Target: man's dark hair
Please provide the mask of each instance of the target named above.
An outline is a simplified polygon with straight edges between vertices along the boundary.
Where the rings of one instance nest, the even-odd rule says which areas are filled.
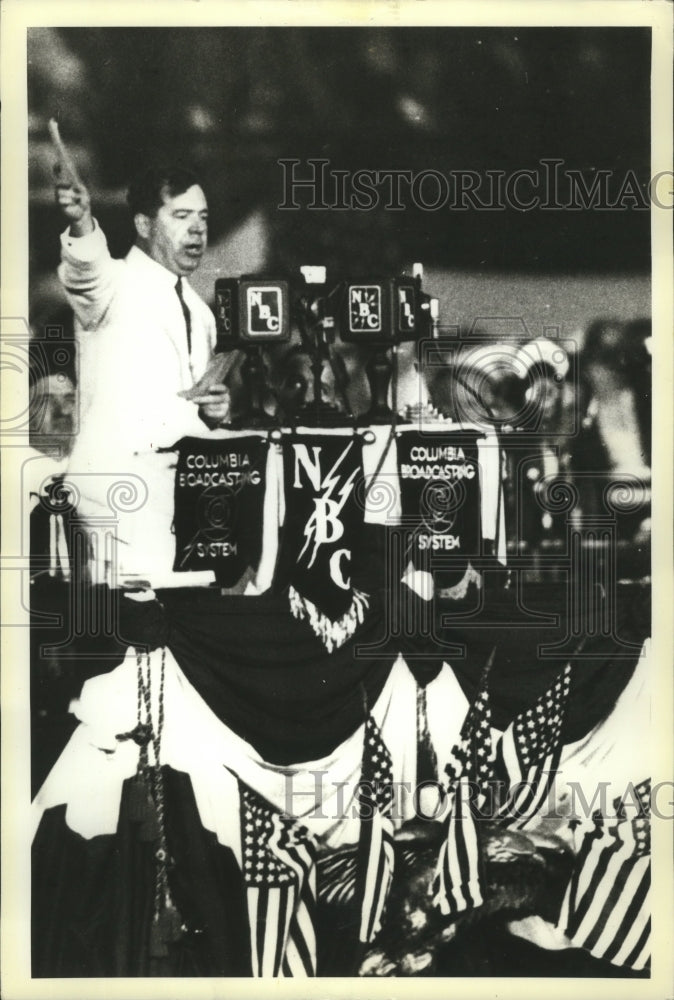
[[[190,187],[199,184],[199,180],[191,170],[180,167],[153,167],[134,180],[129,187],[127,195],[127,202],[132,215],[140,213],[154,218],[162,205],[165,197],[174,197],[187,191]]]

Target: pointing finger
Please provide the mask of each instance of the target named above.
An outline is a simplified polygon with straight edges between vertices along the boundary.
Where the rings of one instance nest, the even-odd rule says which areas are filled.
[[[49,134],[56,151],[58,157],[58,161],[54,167],[54,172],[56,177],[64,181],[69,180],[72,186],[83,186],[76,167],[60,136],[58,124],[54,118],[51,118],[48,123]]]

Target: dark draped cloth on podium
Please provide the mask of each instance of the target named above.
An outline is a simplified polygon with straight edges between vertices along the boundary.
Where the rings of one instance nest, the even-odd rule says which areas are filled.
[[[487,595],[482,591],[459,602],[438,601],[434,610],[433,643],[434,655],[449,662],[467,699],[472,703],[479,692],[482,671],[493,647],[496,651],[490,675],[490,699],[493,727],[502,730],[546,691],[569,660],[575,665],[573,687],[564,719],[562,741],[566,744],[580,739],[610,714],[617,700],[632,675],[650,631],[650,586],[638,584],[617,585],[613,596],[598,588],[572,632],[569,611],[573,598],[573,582],[540,585],[521,594],[516,587],[490,589],[488,572],[485,581]],[[409,660],[415,652],[421,665],[429,652],[428,644],[418,638],[410,641]],[[610,634],[597,627],[597,622],[605,619],[609,613],[613,628]]]
[[[171,891],[187,931],[160,956],[152,954],[150,931],[155,900],[156,842],[143,839],[130,814],[130,779],[124,782],[116,833],[86,839],[68,827],[63,805],[45,811],[32,845],[32,973],[34,977],[190,976],[246,976],[251,973],[247,908],[238,862],[230,849],[217,842],[216,836],[202,826],[189,776],[164,767],[165,822],[168,849],[171,859]]]
[[[490,685],[494,727],[503,729],[551,684],[579,643],[579,636],[569,638],[568,586],[541,585],[524,593],[492,585],[486,572],[484,589],[457,601],[424,602],[405,586],[373,592],[364,619],[348,642],[330,653],[309,628],[290,614],[286,594],[223,597],[217,588],[188,588],[157,591],[158,600],[139,603],[117,593],[118,626],[108,636],[85,636],[63,650],[73,655],[68,676],[67,697],[76,698],[83,681],[120,663],[129,645],[147,649],[167,645],[185,674],[216,715],[273,763],[309,761],[327,753],[363,722],[363,691],[369,706],[375,703],[397,654],[401,654],[419,683],[425,686],[436,677],[444,662],[449,663],[469,702],[476,697],[484,664],[496,646]],[[650,633],[649,587],[635,584],[618,587],[614,597],[597,595],[597,601],[612,601],[613,634],[593,637],[584,647],[565,724],[565,740],[579,739],[609,713],[635,667],[643,641]],[[64,631],[71,632],[67,606],[64,613]],[[588,621],[577,628],[580,636],[592,626]],[[82,660],[82,651],[90,651],[91,662]]]
[[[397,654],[384,629],[383,594],[372,595],[369,609],[354,635],[331,653],[304,623],[291,616],[285,599],[277,597],[231,597],[225,602],[214,591],[195,593],[168,591],[162,595],[171,625],[168,645],[185,675],[215,714],[236,733],[248,741],[267,760],[276,764],[306,762],[326,755],[364,723],[364,703],[371,706],[379,696]]]
[[[541,586],[524,594],[491,586],[487,572],[484,589],[459,601],[436,601],[434,607],[405,588],[373,592],[364,619],[351,639],[330,653],[304,622],[292,618],[284,595],[222,597],[216,589],[188,588],[157,592],[161,605],[122,600],[121,632],[132,644],[168,645],[183,671],[216,715],[273,763],[299,762],[323,756],[363,722],[363,691],[369,705],[373,705],[399,652],[420,684],[427,685],[447,661],[470,702],[476,697],[483,668],[493,647],[497,647],[491,672],[490,693],[494,727],[503,729],[545,691],[578,647],[580,639],[569,635],[568,589],[560,585]],[[633,585],[617,587],[613,609],[614,634],[590,637],[583,648],[566,717],[564,741],[578,740],[607,715],[633,672],[644,640],[650,633],[649,587]],[[578,628],[582,635],[593,627],[589,619]],[[597,594],[597,602],[610,598]]]

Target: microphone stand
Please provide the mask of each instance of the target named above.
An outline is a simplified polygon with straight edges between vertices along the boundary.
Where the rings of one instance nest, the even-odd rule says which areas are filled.
[[[276,426],[276,420],[264,409],[263,402],[266,383],[266,367],[260,345],[254,344],[246,344],[244,348],[245,358],[241,367],[241,375],[247,402],[242,414],[234,419],[230,424],[231,429],[269,429]]]
[[[338,427],[353,424],[353,415],[349,412],[343,412],[335,405],[324,399],[322,377],[325,365],[329,365],[338,380],[330,354],[330,345],[334,340],[334,318],[325,312],[325,300],[323,296],[310,297],[305,295],[300,299],[297,319],[303,343],[311,357],[311,367],[313,379],[313,399],[303,404],[296,413],[296,422],[307,427]]]

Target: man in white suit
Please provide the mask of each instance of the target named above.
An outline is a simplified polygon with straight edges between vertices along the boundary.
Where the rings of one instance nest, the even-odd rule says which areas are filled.
[[[57,202],[70,227],[61,235],[62,259],[58,274],[76,318],[79,361],[80,428],[69,463],[69,479],[77,489],[79,514],[94,528],[114,515],[117,570],[123,576],[141,576],[159,582],[172,566],[173,457],[157,452],[187,435],[202,436],[228,419],[229,392],[214,376],[212,385],[207,377],[215,345],[214,315],[185,280],[198,266],[206,246],[208,213],[205,195],[193,174],[181,169],[151,170],[129,188],[128,200],[136,232],[135,244],[124,259],[112,259],[103,233],[92,214],[89,192],[77,178],[56,183]],[[98,552],[97,572],[115,557]]]

